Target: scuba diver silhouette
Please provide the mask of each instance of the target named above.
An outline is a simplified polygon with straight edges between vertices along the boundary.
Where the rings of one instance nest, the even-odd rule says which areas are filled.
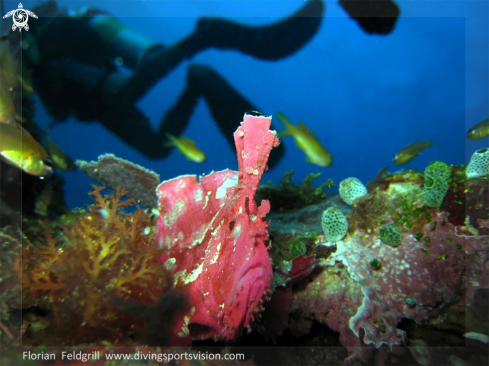
[[[141,35],[131,30],[104,11],[96,9],[87,9],[74,14],[50,1],[37,6],[33,9],[40,21],[32,22],[30,31],[24,35],[28,45],[24,50],[24,64],[31,72],[33,84],[48,112],[59,122],[71,115],[82,121],[98,121],[128,144],[149,158],[156,159],[166,157],[172,149],[164,144],[167,132],[178,137],[186,127],[200,96],[206,100],[214,120],[230,145],[234,147],[233,132],[245,112],[259,109],[231,86],[228,82],[209,66],[192,64],[188,67],[186,86],[176,102],[164,115],[157,131],[153,129],[149,120],[134,104],[164,77],[183,61],[204,50],[211,48],[236,50],[259,59],[275,61],[293,54],[306,44],[316,33],[321,23],[324,11],[323,0],[309,0],[294,14],[274,24],[263,26],[249,26],[218,18],[200,18],[194,31],[182,40],[170,46],[152,42]],[[270,157],[269,166],[273,167],[285,151],[282,143]],[[339,2],[346,10],[345,3],[357,3],[358,1],[343,0]],[[383,27],[372,27],[386,33],[385,23]],[[123,64],[126,70],[119,68]]]

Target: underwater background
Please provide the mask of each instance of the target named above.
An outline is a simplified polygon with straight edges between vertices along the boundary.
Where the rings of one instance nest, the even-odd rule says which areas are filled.
[[[102,352],[88,364],[113,364],[108,354],[161,354],[181,345],[193,354],[242,352],[245,365],[308,364],[476,365],[489,363],[489,1],[402,1],[346,0],[324,1],[26,1],[0,1],[7,21],[0,23],[0,158],[0,292],[0,364],[57,364],[69,346],[83,354]],[[351,7],[385,5],[398,18],[353,17]],[[78,163],[82,170],[97,180],[100,185],[65,158],[90,162],[107,153],[97,165]],[[29,14],[29,28],[15,30],[24,14]],[[380,21],[380,27],[369,33],[366,23]],[[297,19],[309,11],[322,17]],[[131,38],[134,34],[152,40],[154,44]],[[184,147],[168,148],[169,140]],[[237,364],[231,361],[201,364]],[[154,86],[150,81],[165,74]]]
[[[320,172],[323,176],[316,181],[320,184],[330,177],[336,183],[349,176],[355,176],[365,183],[373,178],[381,168],[390,165],[391,172],[400,169],[392,161],[393,156],[411,142],[433,139],[433,146],[401,168],[424,169],[431,161],[438,160],[451,164],[466,164],[475,150],[488,146],[488,139],[469,140],[465,137],[468,129],[489,116],[488,1],[397,1],[401,14],[393,31],[387,35],[367,35],[336,1],[326,1],[326,11],[319,30],[306,45],[290,56],[275,62],[259,60],[236,51],[206,50],[182,63],[136,104],[148,117],[156,130],[164,113],[173,105],[184,88],[187,66],[191,63],[205,64],[213,68],[265,115],[271,115],[280,110],[293,124],[303,120],[335,158],[332,167],[322,168],[305,162],[303,152],[296,147],[292,136],[281,138],[287,152],[277,166],[264,174],[263,183],[269,180],[277,183],[285,171],[294,170],[294,180],[300,181],[311,172]],[[54,126],[50,134],[51,140],[73,159],[94,160],[103,153],[111,153],[155,171],[165,180],[184,174],[202,174],[229,168],[237,171],[236,153],[218,129],[204,100],[200,100],[183,135],[192,139],[207,156],[207,160],[200,164],[188,161],[175,149],[166,159],[151,160],[127,145],[97,122],[81,122],[71,118]],[[199,17],[210,16],[221,17],[249,25],[264,25],[281,20],[300,8],[304,1],[116,1],[58,1],[59,5],[75,10],[90,6],[105,10],[141,34],[168,47],[192,32]],[[92,201],[86,195],[93,180],[79,171],[65,173],[65,199],[69,208],[85,206]],[[36,96],[36,123],[43,127],[53,121]],[[286,128],[274,115],[274,128],[281,132]],[[5,10],[16,9],[17,2],[5,1]],[[24,9],[33,8],[38,2],[24,1]]]

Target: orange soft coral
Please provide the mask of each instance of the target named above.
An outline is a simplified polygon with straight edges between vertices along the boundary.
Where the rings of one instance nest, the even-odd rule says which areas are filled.
[[[62,290],[66,287],[62,282],[57,272],[54,268],[59,257],[63,252],[63,247],[56,247],[60,238],[52,239],[50,232],[46,232],[47,245],[35,247],[29,244],[22,252],[22,289],[25,294],[30,294],[32,302],[36,299],[36,294],[48,293],[56,291]]]
[[[148,226],[148,216],[137,206],[135,214],[124,214],[123,208],[133,206],[134,200],[122,200],[124,192],[117,188],[115,196],[101,195],[102,187],[94,187],[94,192],[89,193],[96,198],[95,204],[91,206],[92,213],[81,215],[78,223],[65,231],[71,245],[67,250],[68,255],[80,256],[81,261],[77,267],[77,272],[85,272],[88,280],[97,287],[101,286],[108,288],[122,296],[128,298],[136,297],[146,302],[152,302],[161,295],[164,278],[162,274],[161,266],[157,261],[158,256],[156,247],[152,245],[154,236],[152,227]],[[133,294],[133,290],[137,290],[138,294]]]
[[[27,306],[36,306],[47,310],[52,324],[49,337],[31,334],[30,342],[35,343],[66,345],[104,340],[121,343],[131,342],[132,332],[141,328],[141,323],[131,315],[121,313],[120,302],[133,301],[153,305],[162,294],[170,282],[159,260],[162,253],[154,243],[154,229],[151,225],[148,215],[137,206],[132,214],[124,211],[133,208],[134,200],[125,200],[123,191],[118,188],[113,196],[102,194],[103,187],[92,186],[94,191],[89,194],[95,197],[95,202],[89,209],[79,214],[76,221],[62,228],[54,238],[47,232],[46,244],[40,245],[32,245],[23,252],[23,287]],[[69,331],[77,328],[77,332]]]

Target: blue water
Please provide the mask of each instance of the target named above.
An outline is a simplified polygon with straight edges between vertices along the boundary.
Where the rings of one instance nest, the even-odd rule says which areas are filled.
[[[402,12],[394,31],[387,36],[367,35],[345,12],[336,1],[327,1],[326,13],[319,30],[310,42],[290,57],[274,62],[258,60],[234,51],[207,50],[181,65],[151,90],[138,104],[156,128],[164,112],[174,103],[184,87],[187,66],[192,62],[211,66],[230,82],[237,90],[268,116],[279,110],[295,123],[301,120],[316,134],[334,157],[334,165],[327,169],[306,163],[304,153],[295,146],[292,136],[283,138],[287,153],[276,168],[265,173],[263,180],[278,181],[285,171],[294,169],[296,181],[300,181],[311,172],[323,173],[318,184],[331,177],[335,183],[353,175],[366,183],[384,166],[391,165],[391,172],[400,169],[392,163],[392,156],[406,145],[418,139],[425,140],[435,138],[434,146],[403,167],[423,170],[432,160],[441,160],[449,164],[465,164],[475,150],[489,145],[489,139],[474,141],[465,138],[467,130],[489,116],[488,1],[396,1]],[[264,25],[286,17],[304,5],[302,0],[254,1],[199,1],[59,1],[70,8],[95,7],[107,10],[138,32],[166,45],[170,45],[191,33],[198,18],[204,16],[217,16],[252,25]],[[193,140],[208,156],[204,164],[189,162],[175,150],[168,158],[159,161],[149,160],[125,144],[97,123],[85,123],[71,119],[52,129],[51,137],[72,159],[95,160],[100,154],[111,153],[149,168],[160,174],[163,181],[183,174],[200,174],[228,168],[237,169],[236,154],[218,130],[205,103],[201,99],[184,134]],[[65,174],[66,203],[71,207],[83,206],[91,202],[87,194],[92,180],[79,171]],[[42,126],[51,121],[38,99],[36,106],[38,124]],[[6,2],[6,11],[16,8],[18,2]],[[34,7],[35,1],[24,1],[24,8]],[[285,128],[279,123],[276,128],[280,131]]]

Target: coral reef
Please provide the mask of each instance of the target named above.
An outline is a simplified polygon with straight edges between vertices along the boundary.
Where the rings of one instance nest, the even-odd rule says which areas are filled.
[[[35,224],[24,217],[25,228],[5,227],[0,231],[0,286],[2,290],[0,340],[5,345],[48,345],[65,346],[103,343],[107,353],[112,345],[128,346],[131,351],[136,343],[150,346],[187,345],[193,340],[207,339],[237,341],[245,327],[282,344],[292,339],[295,345],[325,344],[314,337],[327,337],[329,345],[340,342],[348,351],[350,362],[372,362],[374,351],[378,365],[396,357],[429,365],[436,359],[434,345],[443,352],[443,363],[461,364],[469,359],[449,348],[465,346],[474,351],[469,360],[483,364],[484,344],[463,334],[485,334],[487,322],[487,293],[489,286],[489,188],[486,177],[468,177],[466,167],[434,162],[423,172],[407,171],[390,174],[384,169],[366,189],[348,189],[348,179],[339,184],[343,197],[322,192],[329,182],[316,189],[309,185],[316,176],[311,174],[301,186],[290,183],[291,172],[285,174],[281,188],[259,188],[273,196],[279,206],[270,214],[270,202],[255,203],[255,195],[271,149],[279,143],[267,118],[247,115],[234,135],[238,154],[239,172],[226,170],[201,177],[181,176],[158,185],[159,212],[150,214],[135,206],[136,201],[154,207],[154,183],[157,175],[113,156],[105,156],[87,171],[111,182],[138,182],[128,198],[122,189],[115,187],[113,195],[104,194],[103,187],[93,187],[94,205],[65,214],[54,224],[46,214]],[[42,202],[35,203],[37,212],[49,212]],[[156,227],[153,216],[161,213]],[[366,193],[358,198],[352,192]]]
[[[483,179],[466,180],[463,167],[452,167],[437,176],[446,179],[449,189],[440,208],[431,208],[419,201],[423,183],[420,173],[410,172],[383,175],[370,186],[370,194],[357,200],[360,204],[348,215],[355,225],[344,239],[332,244],[319,237],[317,248],[308,245],[308,253],[318,253],[321,270],[313,273],[310,281],[294,289],[291,310],[290,331],[297,335],[308,334],[312,318],[340,333],[340,341],[348,350],[351,358],[369,363],[373,348],[364,345],[372,345],[376,347],[401,345],[408,341],[405,330],[400,325],[401,319],[407,319],[415,324],[427,324],[434,321],[444,322],[443,310],[462,305],[468,308],[472,306],[474,292],[489,288],[489,246],[487,185]],[[378,209],[371,211],[368,228],[362,229],[358,210],[364,200],[379,202]],[[396,243],[402,238],[402,244],[395,247],[382,244],[378,234],[386,225],[398,232]],[[318,209],[310,205],[308,215],[304,208],[300,218],[305,228],[317,225],[313,213]],[[272,225],[272,236],[282,237],[281,231],[289,233],[287,218],[283,217],[282,222]],[[467,328],[457,336],[463,343],[463,334],[471,329]],[[289,216],[297,218],[297,213],[290,212]],[[470,205],[463,204],[470,200]]]

